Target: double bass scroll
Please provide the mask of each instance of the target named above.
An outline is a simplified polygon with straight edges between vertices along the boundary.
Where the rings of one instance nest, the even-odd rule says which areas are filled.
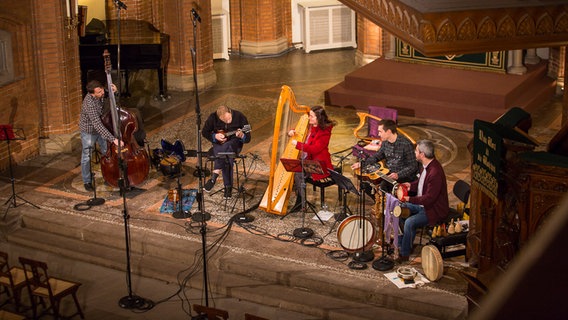
[[[270,171],[268,187],[260,203],[259,208],[269,213],[280,215],[285,215],[287,210],[288,201],[290,197],[294,180],[294,173],[286,171],[279,158],[297,159],[300,152],[290,143],[292,139],[299,141],[305,141],[309,122],[308,117],[310,107],[297,104],[293,91],[290,87],[284,85],[282,87],[277,106],[273,136],[270,163]],[[295,136],[291,138],[287,135],[290,126],[295,120]]]

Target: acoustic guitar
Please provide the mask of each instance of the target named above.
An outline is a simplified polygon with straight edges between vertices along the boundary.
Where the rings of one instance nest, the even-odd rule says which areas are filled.
[[[354,169],[354,173],[358,176],[360,176],[368,179],[372,182],[378,184],[380,180],[384,180],[394,185],[398,184],[396,181],[388,177],[389,169],[382,165],[382,163],[372,164],[365,167],[361,170],[360,168]]]
[[[230,137],[235,135],[238,131],[242,131],[243,133],[247,133],[251,132],[251,125],[249,124],[246,125],[244,125],[243,128],[232,131],[226,132],[222,130],[219,130],[215,133],[220,133],[224,135],[227,140],[224,141],[226,142]],[[218,141],[217,142],[217,143],[222,144],[225,142]]]

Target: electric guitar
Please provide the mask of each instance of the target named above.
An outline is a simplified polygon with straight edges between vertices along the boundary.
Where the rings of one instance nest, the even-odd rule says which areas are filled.
[[[225,132],[223,130],[219,130],[215,133],[222,133],[225,137],[227,140],[224,141],[226,142],[230,137],[234,135],[239,131],[243,132],[244,133],[249,133],[251,130],[251,125],[249,124],[245,125],[244,125],[242,129],[238,129],[233,131]],[[225,142],[218,141],[217,142],[217,143],[222,144]]]

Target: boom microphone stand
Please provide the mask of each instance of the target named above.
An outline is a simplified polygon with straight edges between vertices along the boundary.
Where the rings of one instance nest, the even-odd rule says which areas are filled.
[[[197,23],[202,21],[196,10],[191,8],[193,28],[193,49],[191,47],[194,86],[196,101],[195,107],[196,111],[197,157],[197,171],[199,172],[197,197],[198,201],[198,212],[195,212],[192,216],[193,221],[201,222],[200,232],[202,241],[203,259],[203,276],[205,300],[205,305],[209,307],[208,298],[208,283],[207,260],[206,231],[206,221],[211,219],[211,215],[205,211],[203,193],[203,182],[204,176],[202,172],[203,163],[202,165],[201,118],[201,113],[199,99],[197,76],[196,44],[197,34]]]
[[[126,199],[126,184],[128,180],[127,171],[127,163],[122,157],[122,150],[121,146],[122,138],[122,134],[120,128],[120,120],[118,114],[118,107],[112,87],[110,55],[105,52],[105,59],[108,59],[105,64],[109,94],[111,113],[114,127],[113,129],[115,137],[118,141],[117,150],[118,164],[120,173],[119,174],[118,184],[123,201],[123,214],[125,238],[127,282],[128,295],[121,298],[118,303],[121,308],[130,309],[140,309],[147,304],[145,299],[133,294],[132,289],[131,272],[129,219],[130,217],[128,213]],[[126,5],[119,0],[114,0],[117,12],[118,33],[117,34],[118,41],[117,43],[118,61],[117,65],[119,66],[120,62],[120,9],[126,9]],[[117,91],[120,96],[120,87]],[[120,77],[120,70],[117,75]],[[108,61],[108,67],[106,64]]]
[[[197,75],[196,45],[197,31],[197,22],[201,22],[201,18],[194,8],[191,11],[192,15],[193,29],[193,40],[194,46],[190,49],[192,57],[193,73],[195,96],[195,101],[197,136],[197,167],[196,169],[198,173],[198,191],[196,197],[198,201],[198,211],[192,214],[192,220],[199,222],[204,222],[211,219],[211,215],[204,210],[203,185],[203,178],[204,180],[202,157],[202,146],[201,123],[201,112],[200,108]]]

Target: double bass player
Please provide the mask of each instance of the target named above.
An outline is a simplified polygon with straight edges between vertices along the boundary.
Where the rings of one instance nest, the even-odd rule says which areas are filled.
[[[81,164],[81,174],[85,190],[89,192],[93,190],[91,171],[90,155],[96,144],[98,144],[102,155],[107,153],[107,141],[118,145],[118,140],[114,136],[104,125],[101,119],[104,105],[104,98],[106,93],[103,84],[96,80],[92,80],[86,84],[87,93],[84,98],[80,115],[79,125],[82,145]],[[117,91],[116,87],[113,83],[112,87],[113,93]],[[124,144],[121,140],[121,146]]]

